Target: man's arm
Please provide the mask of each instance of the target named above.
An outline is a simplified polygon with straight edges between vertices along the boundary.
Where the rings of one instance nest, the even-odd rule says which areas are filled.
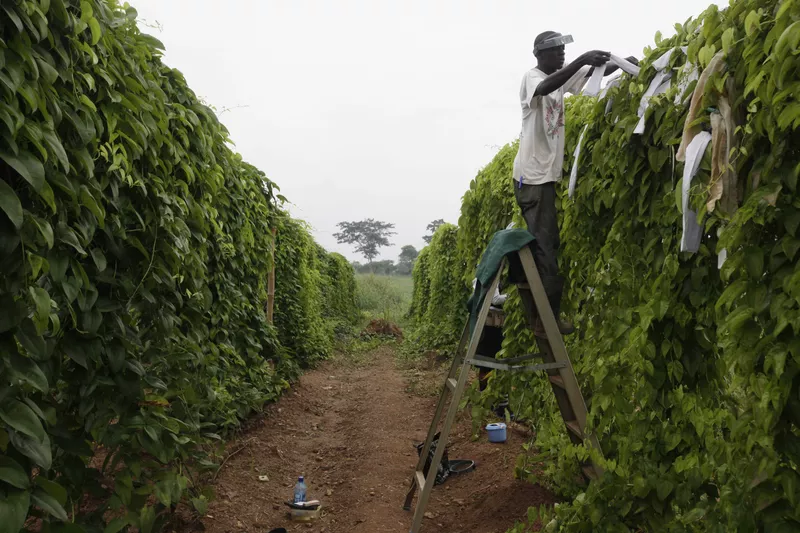
[[[611,53],[594,50],[596,51],[586,52],[577,59],[565,67],[550,75],[541,82],[540,82],[535,91],[534,96],[541,96],[549,94],[559,89],[568,81],[584,66],[589,65],[595,67],[600,67],[609,61]]]

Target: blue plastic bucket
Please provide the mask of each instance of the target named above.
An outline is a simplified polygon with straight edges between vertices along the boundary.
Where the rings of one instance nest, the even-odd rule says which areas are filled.
[[[504,443],[507,437],[506,432],[506,423],[493,423],[487,425],[486,429],[488,433],[489,441],[493,443]]]

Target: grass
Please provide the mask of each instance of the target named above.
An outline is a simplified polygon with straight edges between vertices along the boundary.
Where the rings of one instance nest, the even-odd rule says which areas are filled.
[[[406,314],[410,306],[413,290],[413,282],[411,276],[391,276],[368,274],[357,274],[356,277],[359,307],[368,318],[382,318],[402,326]]]

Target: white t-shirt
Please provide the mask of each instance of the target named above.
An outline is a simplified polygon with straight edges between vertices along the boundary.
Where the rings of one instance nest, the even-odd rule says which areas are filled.
[[[520,96],[522,111],[522,129],[520,135],[519,150],[514,163],[514,179],[528,185],[537,185],[561,180],[564,158],[564,92],[577,93],[581,91],[587,80],[586,75],[591,67],[583,67],[560,88],[547,95],[534,96],[537,86],[548,76],[536,67],[525,73],[521,83]]]

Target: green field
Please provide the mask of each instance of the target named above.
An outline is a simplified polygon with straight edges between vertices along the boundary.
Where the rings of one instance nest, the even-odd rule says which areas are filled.
[[[413,289],[413,279],[409,276],[392,276],[368,274],[356,274],[358,302],[361,310],[370,318],[382,318],[397,323],[403,322],[411,301]]]

